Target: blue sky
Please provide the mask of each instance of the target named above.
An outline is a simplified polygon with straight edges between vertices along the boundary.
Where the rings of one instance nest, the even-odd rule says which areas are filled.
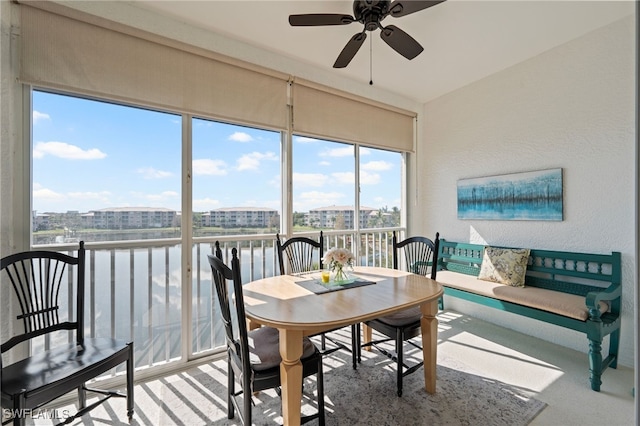
[[[87,211],[111,207],[163,207],[181,211],[181,158],[182,118],[178,115],[34,91],[33,96],[33,209],[39,212]],[[192,127],[193,211],[205,211],[222,207],[264,207],[280,209],[281,164],[280,157],[281,133],[199,119],[194,119]],[[332,205],[353,205],[355,197],[354,180],[354,149],[351,145],[295,136],[293,146],[293,186],[294,212]],[[401,154],[368,148],[360,148],[361,205],[375,208],[400,206]]]

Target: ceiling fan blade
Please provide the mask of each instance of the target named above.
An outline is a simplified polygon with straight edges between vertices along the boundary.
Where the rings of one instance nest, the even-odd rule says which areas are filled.
[[[399,28],[393,25],[389,25],[389,26],[382,28],[380,35],[383,41],[400,54],[410,60],[416,57],[423,51],[423,47],[418,42],[405,32]]]
[[[363,31],[354,35],[345,46],[336,60],[333,66],[335,68],[343,68],[347,66],[356,54],[367,37],[366,32]]]
[[[389,10],[389,14],[394,17],[399,17],[414,13],[436,5],[441,3],[446,0],[434,1],[401,0],[397,0],[390,4]]]
[[[298,14],[298,15],[289,15],[289,22],[291,26],[313,26],[336,25],[343,25],[350,24],[356,20],[350,15],[338,14]]]

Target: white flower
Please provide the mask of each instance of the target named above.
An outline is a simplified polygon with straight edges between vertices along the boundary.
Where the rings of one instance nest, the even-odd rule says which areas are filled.
[[[323,261],[331,270],[340,269],[346,265],[348,266],[352,266],[355,259],[355,256],[348,250],[344,248],[333,248],[326,252]]]

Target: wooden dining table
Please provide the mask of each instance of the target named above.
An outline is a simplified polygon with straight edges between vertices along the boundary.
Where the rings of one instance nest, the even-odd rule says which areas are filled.
[[[419,305],[422,313],[421,323],[424,364],[425,390],[433,394],[436,389],[437,328],[438,299],[443,293],[442,286],[438,282],[427,277],[393,269],[380,267],[355,267],[352,275],[360,281],[366,281],[372,284],[318,294],[313,289],[314,284],[320,285],[320,272],[302,275],[281,275],[249,282],[243,286],[245,308],[249,327],[268,326],[279,329],[281,362],[282,415],[285,425],[299,425],[302,393],[302,365],[300,361],[303,337],[369,320]],[[390,394],[395,394],[395,389],[390,389]]]

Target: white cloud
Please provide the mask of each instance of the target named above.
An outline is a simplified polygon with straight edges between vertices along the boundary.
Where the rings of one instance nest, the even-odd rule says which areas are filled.
[[[33,123],[36,124],[37,124],[42,121],[49,120],[50,120],[50,118],[49,114],[44,113],[34,110],[33,113]]]
[[[213,126],[213,122],[205,120],[199,119],[198,120],[194,120],[195,125],[198,127],[211,127]],[[180,118],[179,122],[181,123],[182,121]]]
[[[160,179],[169,177],[173,176],[173,173],[166,171],[158,170],[152,167],[145,168],[140,168],[135,171],[142,175],[144,179]]]
[[[389,162],[385,161],[371,161],[361,165],[361,170],[378,171],[384,171],[389,170],[393,168],[393,164]]]
[[[164,203],[165,201],[173,199],[177,197],[179,197],[180,194],[174,191],[164,191],[158,194],[147,194],[143,197],[149,201],[158,203],[160,202]]]
[[[376,173],[370,173],[364,170],[361,170],[360,175],[360,184],[363,185],[372,185],[380,183],[381,179],[380,175]]]
[[[87,211],[95,208],[96,204],[107,205],[111,205],[111,193],[108,191],[90,192],[92,191],[79,192],[81,191],[61,193],[44,187],[40,184],[34,182],[33,189],[33,194],[34,204],[38,211],[57,211],[61,212],[71,210]]]
[[[50,141],[52,142],[38,142],[35,146],[33,152],[33,158],[42,158],[46,155],[50,155],[56,157],[73,160],[91,160],[104,158],[108,155],[97,149],[93,149],[85,150],[77,146],[62,142]]]
[[[344,194],[336,191],[308,191],[300,193],[300,198],[306,201],[313,200],[338,199],[344,198]],[[330,203],[329,206],[334,203]]]
[[[345,184],[347,184],[353,186],[355,182],[355,174],[352,172],[340,172],[336,173],[332,173],[331,175],[333,179],[331,179],[340,185]]]
[[[232,141],[241,142],[249,142],[254,140],[252,136],[246,133],[242,132],[236,132],[231,135],[230,135],[228,139]]]
[[[319,140],[314,138],[301,136],[294,136],[294,141],[298,143],[311,143],[318,142]]]
[[[81,192],[70,192],[67,194],[68,198],[75,201],[77,200],[81,201],[94,200],[98,200],[100,204],[106,205],[110,204],[110,198],[112,194],[108,191],[101,191],[97,192],[89,191],[85,191]]]
[[[276,154],[271,152],[263,153],[256,152],[252,152],[252,153],[244,155],[237,160],[237,171],[251,170],[255,170],[259,169],[261,161],[265,160],[270,161],[275,161],[279,159]]]
[[[209,175],[220,176],[227,175],[227,166],[225,162],[221,160],[203,159],[197,159],[193,161],[192,166],[194,175]]]
[[[274,187],[272,188],[280,190],[279,189],[281,185],[281,175],[279,174],[275,175],[274,174],[273,178],[268,181],[269,186]]]
[[[193,211],[200,212],[204,212],[219,208],[221,204],[219,200],[208,198],[204,198],[202,199],[194,199],[192,203],[193,207]]]
[[[167,190],[156,193],[136,191],[130,191],[126,194],[121,194],[121,199],[110,204],[122,207],[160,207],[173,209],[179,211],[180,209],[180,196],[179,192]]]
[[[294,211],[303,212],[308,211],[312,208],[324,207],[334,205],[339,205],[343,204],[345,198],[345,194],[335,191],[309,191],[301,193],[294,198]]]
[[[296,188],[313,187],[321,187],[326,186],[329,179],[327,175],[316,173],[293,173],[293,183]]]
[[[42,200],[53,201],[64,200],[64,195],[47,188],[40,188],[36,189],[34,184],[33,197],[34,200]]]
[[[277,210],[279,210],[281,206],[281,203],[279,199],[274,199],[272,200],[266,200],[261,202],[261,205],[264,207],[271,208]]]
[[[320,161],[318,164],[318,165],[326,167],[327,166],[331,166],[331,162],[327,161]]]
[[[354,156],[354,147],[352,146],[348,146],[344,147],[337,148],[331,149],[329,149],[321,153],[320,155],[324,156],[333,157],[341,157]]]

